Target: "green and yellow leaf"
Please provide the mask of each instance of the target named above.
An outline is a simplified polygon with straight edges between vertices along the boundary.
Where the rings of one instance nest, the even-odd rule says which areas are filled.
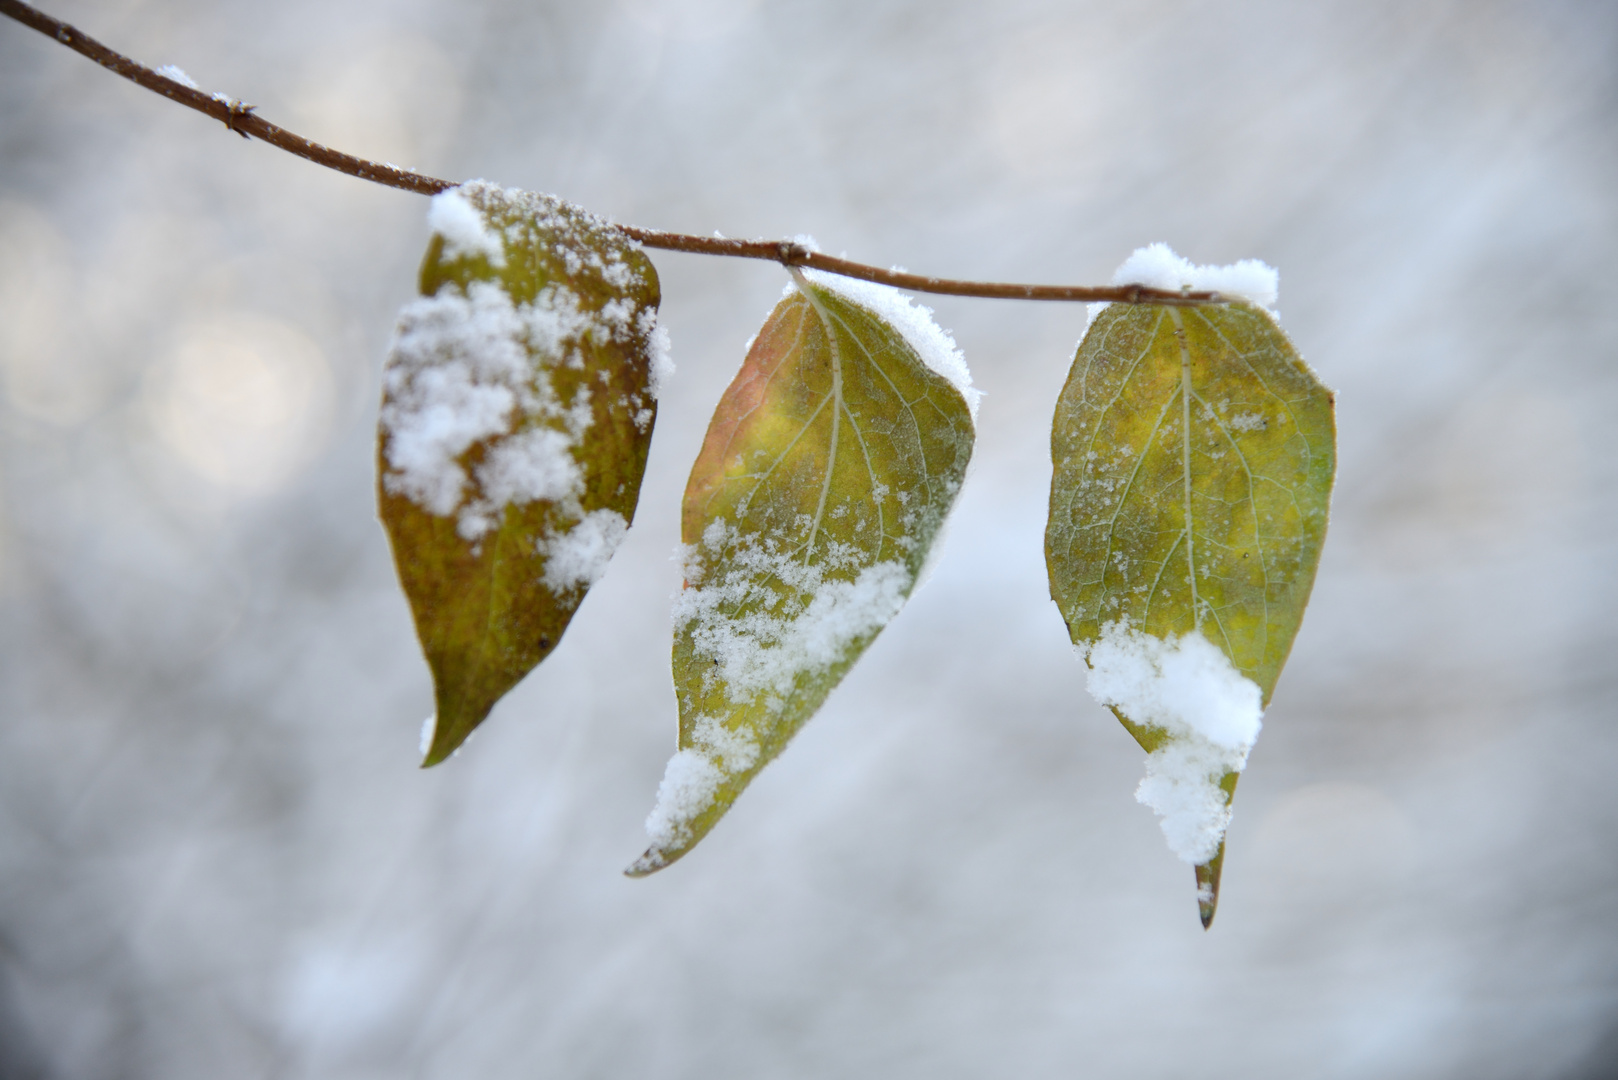
[[[1248,302],[1189,307],[1112,305],[1101,312],[1082,341],[1057,406],[1052,437],[1053,473],[1046,551],[1051,589],[1075,643],[1086,653],[1091,694],[1110,707],[1148,754],[1148,773],[1136,797],[1158,811],[1171,849],[1196,867],[1200,910],[1205,927],[1214,916],[1230,800],[1308,601],[1324,537],[1335,464],[1334,402],[1268,312]]]
[[[628,871],[633,877],[654,872],[684,855],[710,830],[761,768],[779,754],[909,596],[964,476],[974,439],[970,384],[958,352],[928,316],[886,288],[815,275],[795,274],[797,286],[771,313],[718,407],[685,492],[682,523],[686,584],[677,603],[673,671],[679,711],[679,740],[647,824],[652,846]]]
[[[555,648],[590,584],[596,581],[633,518],[656,411],[656,379],[666,360],[666,338],[657,326],[658,280],[650,261],[606,223],[554,198],[474,182],[435,197],[429,219],[434,231],[420,274],[420,297],[404,307],[385,370],[378,445],[379,509],[435,686],[436,714],[423,734],[424,766],[441,762],[467,738],[501,697]]]

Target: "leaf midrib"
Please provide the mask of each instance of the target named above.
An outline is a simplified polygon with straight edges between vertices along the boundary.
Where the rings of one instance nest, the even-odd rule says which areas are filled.
[[[840,351],[835,330],[828,313],[800,273],[794,269],[793,274],[801,293],[806,297],[821,321],[830,352],[832,373],[831,399],[833,407],[826,469],[804,553],[804,565],[809,565],[820,526],[823,520],[835,470],[839,443],[841,415],[845,407],[843,399],[843,377]]]
[[[1182,461],[1184,508],[1184,522],[1189,581],[1194,630],[1200,631],[1202,613],[1197,590],[1195,558],[1193,503],[1193,484],[1191,462],[1191,413],[1192,381],[1189,349],[1183,319],[1178,309],[1170,308],[1169,313],[1174,325],[1174,334],[1179,349],[1181,373],[1182,433]]]

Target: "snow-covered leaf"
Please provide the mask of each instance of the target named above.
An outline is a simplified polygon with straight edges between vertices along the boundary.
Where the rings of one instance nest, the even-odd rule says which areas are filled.
[[[628,872],[636,876],[654,872],[682,856],[706,834],[761,768],[779,753],[909,596],[963,478],[973,445],[973,392],[960,354],[928,315],[888,288],[798,272],[795,285],[768,318],[716,412],[685,492],[682,526],[686,582],[676,606],[673,670],[680,719],[678,752],[669,764],[647,827],[652,845]]]
[[[1193,307],[1112,305],[1099,313],[1082,342],[1057,406],[1052,437],[1053,475],[1046,549],[1051,592],[1088,664],[1090,693],[1113,711],[1150,755],[1138,798],[1158,811],[1171,849],[1196,868],[1203,924],[1213,919],[1231,797],[1308,601],[1324,536],[1335,463],[1334,402],[1266,310],[1248,302]]]
[[[598,578],[633,517],[656,412],[657,379],[668,366],[666,336],[657,325],[658,279],[650,261],[604,222],[554,198],[474,182],[434,197],[428,219],[434,231],[420,275],[420,297],[404,307],[385,370],[378,448],[379,509],[435,684],[436,712],[423,737],[424,765],[437,764],[459,746],[505,693],[554,648],[591,583]]]

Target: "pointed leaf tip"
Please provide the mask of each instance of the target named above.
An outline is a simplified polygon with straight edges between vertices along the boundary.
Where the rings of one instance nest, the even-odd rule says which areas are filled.
[[[1221,840],[1218,852],[1209,862],[1195,867],[1195,875],[1199,916],[1203,929],[1209,930],[1217,910],[1220,880],[1224,855],[1224,844]]]
[[[672,860],[664,859],[653,849],[649,849],[622,871],[625,876],[631,878],[640,878],[648,876],[666,867]]]
[[[590,584],[598,578],[633,518],[656,410],[653,384],[666,341],[656,323],[660,286],[647,258],[599,219],[552,198],[475,182],[435,197],[429,219],[434,231],[420,274],[420,297],[404,307],[384,371],[378,442],[379,510],[435,686],[436,721],[426,733],[422,767],[438,764],[460,747],[500,698],[555,648]]]
[[[1198,868],[1199,910],[1207,927],[1216,908],[1224,836],[1236,784],[1303,615],[1323,544],[1335,464],[1333,397],[1303,362],[1269,313],[1247,302],[1193,307],[1112,305],[1099,313],[1081,343],[1057,406],[1052,431],[1053,474],[1046,551],[1052,595],[1086,661],[1091,696],[1111,708],[1149,755],[1137,798],[1158,812],[1172,851]]]
[[[971,410],[959,386],[965,366],[953,379],[929,366],[906,324],[878,310],[893,299],[845,295],[831,283],[796,274],[797,287],[771,313],[718,406],[686,488],[682,520],[686,584],[676,602],[673,671],[680,718],[678,751],[669,762],[647,828],[652,844],[627,873],[643,877],[682,857],[713,827],[755,775],[784,748],[907,599],[962,481],[975,438]]]

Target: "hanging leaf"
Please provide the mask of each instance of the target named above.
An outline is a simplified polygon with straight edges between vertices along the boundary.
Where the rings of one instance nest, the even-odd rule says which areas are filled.
[[[962,480],[971,453],[976,394],[953,342],[928,317],[890,289],[828,276],[794,273],[796,285],[771,313],[717,409],[686,488],[682,518],[686,584],[676,604],[673,672],[679,711],[679,751],[671,760],[647,825],[652,845],[626,873],[647,875],[678,859],[706,834],[763,766],[776,757],[909,596]]]
[[[1267,311],[1248,302],[1189,307],[1111,305],[1099,314],[1081,344],[1056,409],[1052,440],[1053,474],[1046,552],[1052,594],[1089,666],[1088,690],[1113,711],[1148,753],[1147,774],[1136,797],[1159,812],[1171,850],[1195,867],[1203,926],[1214,917],[1230,799],[1308,601],[1324,537],[1335,462],[1333,401]]]
[[[667,338],[657,326],[658,280],[651,263],[606,223],[554,198],[474,182],[434,197],[429,222],[434,231],[420,275],[420,297],[404,307],[385,370],[378,448],[380,512],[435,685],[436,713],[423,732],[424,766],[439,763],[460,745],[504,694],[554,648],[591,583],[598,578],[633,517],[655,416],[657,380],[667,365]]]

